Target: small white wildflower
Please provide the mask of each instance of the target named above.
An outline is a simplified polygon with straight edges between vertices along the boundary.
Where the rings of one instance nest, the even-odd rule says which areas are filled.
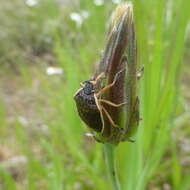
[[[38,2],[37,0],[27,0],[25,1],[26,5],[27,5],[31,7],[35,6],[39,3]]]
[[[59,75],[63,74],[63,69],[58,67],[48,67],[46,70],[47,75]]]
[[[82,22],[82,18],[80,14],[75,12],[71,13],[70,16],[71,20],[75,21],[78,27],[80,27],[81,26],[83,21]]]
[[[113,0],[111,1],[115,4],[117,4],[121,3],[121,0]]]
[[[81,15],[83,19],[87,19],[89,16],[89,12],[85,10],[83,10],[82,12],[81,10]]]
[[[89,12],[85,10],[81,11],[80,13],[74,12],[73,11],[70,15],[70,19],[74,21],[76,23],[77,27],[81,27],[81,26],[85,19],[87,19],[89,16]]]
[[[93,1],[96,6],[102,6],[104,4],[104,0],[95,0]]]

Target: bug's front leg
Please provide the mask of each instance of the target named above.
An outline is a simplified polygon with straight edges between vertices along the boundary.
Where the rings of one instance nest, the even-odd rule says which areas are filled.
[[[94,86],[95,85],[100,81],[103,79],[105,79],[105,72],[103,72],[99,74],[95,79],[91,80],[91,82]]]
[[[125,68],[123,69],[116,74],[112,83],[110,84],[109,84],[103,88],[97,93],[96,94],[97,97],[99,97],[103,94],[109,89],[114,86],[119,76],[119,74],[120,74],[125,71]]]

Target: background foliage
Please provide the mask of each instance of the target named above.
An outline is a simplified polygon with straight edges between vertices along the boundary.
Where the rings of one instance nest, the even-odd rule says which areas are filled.
[[[0,1],[0,39],[1,43],[0,50],[0,119],[1,123],[0,132],[0,189],[11,190],[34,190],[39,189],[60,190],[64,189],[69,190],[101,190],[112,189],[107,181],[102,146],[83,135],[88,131],[77,115],[73,99],[73,95],[79,87],[79,82],[90,78],[100,57],[105,44],[106,29],[110,15],[119,1],[83,0],[61,1],[49,0],[24,0]],[[189,64],[190,48],[189,27],[188,23],[190,2],[186,0],[133,0],[134,5],[138,43],[138,62],[145,67],[144,75],[139,84],[139,91],[141,102],[141,111],[142,119],[138,132],[134,138],[136,143],[122,143],[117,150],[117,163],[122,184],[123,190],[163,189],[186,190],[190,189],[190,130],[189,126],[190,118],[189,104],[190,98],[189,92],[190,68]],[[51,75],[47,69],[58,69],[64,73]]]

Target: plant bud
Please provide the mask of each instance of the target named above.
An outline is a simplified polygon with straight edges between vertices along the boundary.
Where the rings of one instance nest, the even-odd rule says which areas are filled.
[[[136,87],[137,77],[136,42],[134,25],[132,4],[127,3],[119,6],[113,14],[111,19],[106,47],[96,72],[93,78],[82,83],[82,88],[78,90],[74,98],[77,106],[78,112],[81,118],[95,133],[95,138],[102,142],[109,142],[117,145],[121,141],[130,140],[129,138],[138,125],[139,117],[139,101],[137,97]]]

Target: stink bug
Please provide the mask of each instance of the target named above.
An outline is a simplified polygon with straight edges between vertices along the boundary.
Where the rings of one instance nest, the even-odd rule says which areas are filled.
[[[105,73],[102,73],[97,76],[94,80],[88,80],[81,83],[81,87],[76,93],[74,96],[75,101],[76,101],[77,108],[79,115],[84,122],[92,129],[97,132],[104,134],[106,133],[105,130],[105,116],[109,122],[110,126],[117,128],[119,128],[119,127],[113,120],[109,113],[104,106],[105,104],[112,107],[119,107],[125,104],[125,103],[116,104],[108,100],[102,98],[103,94],[105,93],[115,85],[119,77],[119,75],[125,70],[121,70],[121,71],[117,73],[112,83],[106,86],[103,86],[103,82],[105,78]]]

